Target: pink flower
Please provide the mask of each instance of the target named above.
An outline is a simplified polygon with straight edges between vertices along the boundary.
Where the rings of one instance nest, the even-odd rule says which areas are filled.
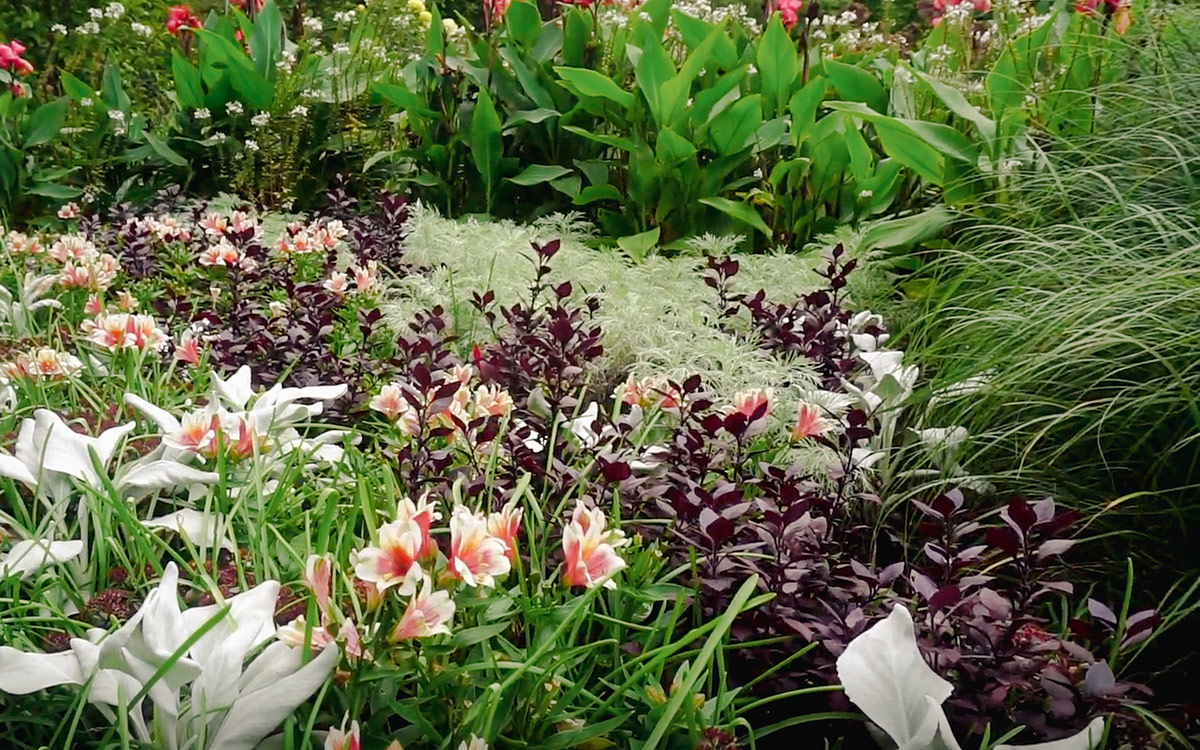
[[[773,407],[772,395],[769,390],[758,389],[739,393],[734,398],[730,413],[740,414],[753,429],[747,432],[761,432],[765,427],[767,418],[770,414]]]
[[[131,312],[139,306],[139,301],[126,291],[120,291],[118,294],[118,306],[122,311]]]
[[[199,364],[200,356],[200,343],[199,339],[193,331],[188,329],[181,334],[180,340],[175,350],[175,358],[181,361],[194,366]]]
[[[163,443],[175,449],[212,457],[216,454],[217,434],[220,430],[220,421],[218,416],[205,409],[181,416],[179,430],[163,437]]]
[[[381,593],[394,586],[399,586],[399,592],[403,595],[412,595],[423,572],[418,561],[423,535],[416,521],[398,520],[381,526],[378,533],[379,546],[369,546],[351,553],[351,562],[358,577],[366,582],[374,584]]]
[[[430,534],[433,522],[440,520],[442,516],[434,504],[430,504],[427,493],[422,495],[416,503],[406,497],[401,499],[398,503],[396,517],[398,521],[415,523],[420,530],[421,538],[417,554],[418,559],[425,559],[437,553],[437,547]]]
[[[330,603],[332,575],[332,561],[328,555],[310,555],[306,561],[305,572],[302,579],[305,586],[313,593],[318,609],[324,621],[328,620],[330,616],[329,601]]]
[[[344,296],[348,290],[348,280],[347,275],[343,272],[333,272],[330,278],[324,282],[323,288],[338,297]]]
[[[471,586],[494,587],[496,577],[506,575],[512,566],[507,556],[507,546],[504,540],[489,535],[487,519],[481,514],[472,512],[464,506],[458,506],[453,509],[449,525],[451,533],[450,552],[448,562],[448,573]]]
[[[358,628],[352,619],[345,619],[339,629],[338,634],[345,643],[345,654],[352,660],[358,660],[365,657],[371,659],[371,654],[362,648],[361,637]]]
[[[778,0],[777,7],[780,13],[782,21],[785,27],[790,30],[798,23],[800,11],[802,10],[803,4],[802,0]]]
[[[228,221],[220,215],[215,213],[208,213],[200,222],[200,226],[209,236],[218,237],[223,237],[228,226]]]
[[[505,416],[510,412],[513,406],[513,400],[507,391],[496,385],[479,386],[475,392],[474,405],[476,412],[481,415],[496,416]]]
[[[489,514],[487,518],[488,531],[491,536],[504,542],[506,549],[505,553],[510,562],[514,561],[516,548],[515,547],[521,526],[523,510],[517,503],[517,498],[514,498],[498,512]]]
[[[110,314],[101,313],[92,320],[85,320],[82,326],[82,331],[89,340],[110,351],[129,349],[143,350],[148,349],[161,350],[167,346],[168,338],[150,315],[131,315],[126,313]]]
[[[277,628],[276,637],[282,642],[293,648],[303,647],[308,640],[311,650],[315,653],[319,652],[334,643],[335,639],[324,626],[313,626],[310,633],[304,615],[299,615],[290,622]]]
[[[678,409],[682,400],[681,394],[663,376],[647,377],[636,381],[631,373],[625,383],[618,387],[615,396],[628,405],[644,408],[657,407],[666,410]]]
[[[402,434],[412,436],[419,434],[421,427],[417,410],[412,406],[404,395],[404,389],[399,385],[393,383],[382,387],[380,392],[369,401],[369,408],[381,413],[390,420],[396,423]]]
[[[615,589],[616,585],[611,576],[625,567],[626,563],[616,552],[616,548],[629,542],[619,530],[606,530],[606,518],[600,509],[588,509],[580,500],[576,506],[571,519],[563,529],[562,547],[564,554],[564,569],[563,580],[568,586],[593,588],[602,581],[605,588]]]
[[[988,13],[991,9],[991,0],[974,0],[973,5],[977,13]]]
[[[97,315],[103,311],[104,307],[103,303],[99,294],[95,293],[91,293],[89,296],[84,308],[85,314],[90,315]]]
[[[240,264],[244,266],[242,253],[228,241],[222,238],[217,244],[211,245],[201,252],[198,261],[201,265],[208,267],[216,266],[233,267]]]
[[[34,71],[33,65],[21,57],[27,48],[15,39],[6,44],[0,44],[0,70],[9,69],[19,75],[24,76]]]
[[[14,230],[8,232],[4,238],[4,242],[11,253],[18,255],[22,254],[31,255],[38,255],[44,253],[45,249],[39,239],[35,236],[30,236]]]
[[[434,591],[431,578],[424,576],[420,592],[411,597],[403,614],[390,636],[392,642],[426,637],[441,634],[449,635],[451,631],[449,625],[452,620],[456,607],[448,591]]]
[[[360,269],[352,266],[349,270],[354,275],[355,290],[360,293],[370,292],[376,288],[378,271],[378,265],[376,261],[372,260],[367,263],[365,267]]]
[[[0,364],[0,373],[11,379],[26,378],[37,378],[56,379],[72,375],[81,369],[82,363],[73,355],[50,348],[44,347],[26,353],[17,354],[16,360]]]
[[[186,5],[176,5],[168,8],[168,19],[166,23],[166,28],[170,34],[175,35],[189,31],[194,28],[201,28],[202,25],[200,21]]]
[[[49,249],[48,256],[61,263],[65,263],[72,260],[89,260],[99,256],[99,252],[93,243],[81,235],[74,234],[61,236]]]
[[[79,205],[73,202],[70,202],[60,207],[57,213],[58,218],[65,220],[69,220],[78,218],[81,212]]]
[[[505,14],[510,0],[483,0],[483,5],[484,11],[492,24],[499,22]]]
[[[797,409],[796,422],[792,430],[792,439],[797,440],[820,436],[829,430],[831,426],[825,420],[816,406],[806,403],[801,403]]]
[[[357,721],[351,721],[349,729],[345,729],[348,716],[343,719],[341,728],[329,728],[323,750],[361,750],[360,735],[360,728]]]

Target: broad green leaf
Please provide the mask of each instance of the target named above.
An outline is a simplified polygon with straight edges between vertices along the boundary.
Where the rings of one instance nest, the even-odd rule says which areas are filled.
[[[534,73],[526,62],[526,58],[519,51],[506,47],[500,50],[501,57],[510,65],[523,91],[538,108],[555,110],[554,101],[550,94],[541,84]]]
[[[267,0],[256,15],[253,24],[253,29],[250,35],[250,49],[256,71],[266,79],[274,79],[276,72],[276,62],[281,52],[284,42],[284,26],[282,16],[275,0]]]
[[[1019,77],[1013,52],[1011,47],[1006,47],[997,60],[985,79],[985,88],[988,94],[993,117],[996,121],[1003,120],[1007,111],[1021,105],[1025,96],[1026,85]]]
[[[873,222],[867,225],[860,247],[867,250],[892,248],[911,245],[938,237],[953,220],[953,213],[941,205],[915,214],[897,219]]]
[[[159,138],[149,131],[144,131],[143,134],[148,145],[168,162],[177,166],[187,166],[187,161],[183,157],[168,146],[166,142]]]
[[[886,89],[875,76],[859,67],[828,59],[824,63],[824,69],[831,85],[837,92],[839,97],[846,100],[865,103],[874,110],[886,115],[888,98]]]
[[[769,238],[773,237],[772,232],[760,215],[754,208],[743,203],[720,197],[701,198],[700,203],[708,205],[737,220],[754,228]]]
[[[45,197],[56,200],[69,200],[77,197],[82,194],[82,190],[77,188],[55,183],[38,183],[24,189],[24,193]]]
[[[131,106],[131,101],[123,88],[119,68],[109,61],[105,66],[102,78],[102,88],[103,100],[109,109],[116,109],[128,114]]]
[[[502,152],[502,133],[501,122],[490,95],[486,89],[480,89],[476,102],[469,130],[468,144],[470,148],[475,166],[484,180],[488,198],[488,205],[490,209],[492,193],[498,177],[498,170]]]
[[[672,167],[694,158],[696,154],[696,147],[687,139],[679,135],[668,127],[663,129],[659,132],[656,147],[656,157],[659,163],[666,167]]]
[[[66,98],[60,98],[39,106],[29,117],[25,125],[23,144],[25,148],[41,145],[50,141],[58,135],[65,121],[68,106]]]
[[[67,71],[62,71],[61,78],[64,93],[77,102],[85,98],[89,98],[94,97],[95,93],[93,89],[81,80]],[[0,113],[0,117],[4,116]]]
[[[944,184],[944,161],[940,153],[918,135],[913,130],[897,120],[882,119],[872,122],[884,151],[924,178],[936,185]]]
[[[611,147],[620,149],[628,152],[633,150],[634,146],[632,141],[628,139],[613,135],[593,132],[577,126],[563,126],[563,130],[579,136]]]
[[[582,187],[582,181],[578,175],[570,175],[550,182],[551,187],[572,199],[579,194]]]
[[[725,28],[725,24],[715,25],[673,8],[670,15],[675,26],[679,30],[685,44],[693,53],[712,36],[714,40],[708,56],[712,59],[701,59],[701,66],[707,66],[715,62],[716,66],[728,70],[732,69],[738,65],[738,53]]]
[[[575,68],[556,65],[554,69],[566,87],[581,98],[595,99],[600,98],[609,100],[626,109],[631,108],[634,103],[634,95],[618,86],[616,82],[599,72],[584,68]]]
[[[676,75],[675,66],[659,40],[645,32],[640,40],[643,45],[641,54],[637,61],[635,69],[635,77],[639,90],[645,98],[656,123],[661,127],[668,122],[670,113],[664,112],[663,89]]]
[[[687,116],[686,106],[693,82],[710,59],[712,51],[719,39],[726,39],[722,29],[714,29],[707,38],[689,54],[677,74],[662,87],[659,97],[662,110],[663,122],[681,126]]]
[[[645,259],[657,244],[661,235],[661,227],[655,227],[649,230],[633,235],[617,238],[617,245],[633,259],[639,261]]]
[[[969,103],[960,91],[920,71],[909,69],[915,74],[938,96],[951,112],[969,121],[975,125],[983,139],[989,141],[995,136],[996,128],[995,122],[982,113],[979,108]]]
[[[528,52],[537,41],[542,29],[542,20],[538,8],[532,3],[525,0],[512,0],[504,14],[504,23],[509,36]]]
[[[428,107],[427,103],[414,93],[401,84],[389,84],[377,82],[371,87],[388,101],[400,107],[406,111],[424,116],[432,116],[436,113]]]
[[[618,201],[622,200],[622,196],[615,186],[607,184],[601,185],[593,185],[585,188],[578,193],[573,200],[573,204],[581,206],[602,200],[611,200]]]
[[[768,22],[766,30],[759,42],[755,59],[762,93],[771,112],[775,115],[782,115],[787,104],[791,97],[794,83],[799,73],[798,53],[794,43],[783,26],[778,13],[774,13]]]
[[[517,125],[524,124],[534,124],[539,123],[551,118],[561,117],[561,113],[553,109],[545,108],[538,108],[530,110],[520,110],[512,113],[504,122],[503,128],[506,132]]]
[[[723,156],[732,154],[750,146],[755,135],[762,124],[762,104],[760,95],[750,95],[739,99],[734,105],[717,116],[711,123],[709,129],[709,137],[717,153]]]
[[[549,182],[565,176],[571,174],[571,170],[560,165],[547,165],[533,164],[528,166],[517,175],[505,179],[519,185],[528,186]]]
[[[816,115],[819,107],[827,91],[827,82],[822,76],[815,76],[803,87],[792,95],[788,105],[788,110],[791,116],[791,130],[793,144],[797,146],[810,135],[816,122]]]
[[[586,64],[588,46],[593,34],[593,19],[590,13],[576,6],[567,6],[564,23],[563,42],[562,50],[563,60],[568,66],[581,67]]]
[[[197,109],[204,106],[204,93],[201,81],[201,73],[177,50],[172,49],[172,69],[177,96],[180,106],[190,109]]]
[[[444,30],[441,15],[438,8],[438,3],[434,2],[428,5],[428,11],[432,14],[432,19],[428,30],[426,34],[426,41],[425,50],[426,54],[432,57],[436,57],[442,55],[445,51],[445,47]]]
[[[195,33],[203,38],[219,60],[213,62],[216,66],[225,65],[225,74],[230,84],[246,105],[258,110],[266,110],[270,108],[274,92],[272,84],[254,68],[253,64],[237,44],[216,33],[203,29],[197,29]]]

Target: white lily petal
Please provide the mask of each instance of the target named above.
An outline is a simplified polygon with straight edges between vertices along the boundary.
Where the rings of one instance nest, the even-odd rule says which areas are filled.
[[[149,402],[134,394],[126,393],[124,397],[124,402],[144,415],[158,426],[162,433],[167,434],[178,432],[181,428],[181,423],[177,418],[167,411]]]
[[[903,606],[897,605],[889,616],[852,640],[837,661],[837,672],[848,698],[901,747],[919,735],[930,719],[930,698],[940,714],[940,705],[951,693],[952,685],[940,677],[926,664],[917,645],[911,616]]]
[[[74,652],[70,651],[48,654],[23,652],[7,646],[0,646],[0,692],[18,695],[22,695],[61,685],[82,685],[86,679]]]
[[[143,494],[152,491],[196,484],[211,484],[219,480],[219,473],[206,471],[169,459],[159,459],[146,462],[139,461],[121,475],[117,484],[122,489],[134,489]]]
[[[332,646],[325,649],[311,661],[288,677],[264,688],[239,696],[225,718],[218,732],[212,739],[210,746],[224,750],[253,750],[266,736],[272,732],[323,684],[335,666],[340,656],[338,649]]]
[[[223,380],[220,376],[214,373],[212,377],[214,389],[218,396],[222,398],[237,408],[243,409],[254,393],[251,381],[252,372],[248,365],[244,365],[227,380]]]
[[[20,482],[31,488],[37,486],[37,479],[28,466],[18,458],[5,452],[0,452],[0,476],[4,476]]]
[[[1091,750],[1098,747],[1103,737],[1105,723],[1103,718],[1097,717],[1090,722],[1088,726],[1078,733],[1069,737],[1054,741],[1029,745],[998,745],[992,750]]]
[[[860,352],[859,357],[870,366],[874,380],[878,383],[887,375],[892,374],[900,370],[904,352],[900,350],[885,350],[881,351]]]
[[[163,659],[170,657],[181,644],[190,636],[193,630],[184,630],[184,621],[179,608],[177,591],[178,585],[178,570],[174,562],[167,564],[158,587],[149,593],[142,608],[143,615],[141,631],[143,642],[150,652]]]
[[[912,738],[897,747],[897,750],[962,750],[954,735],[940,703],[930,696],[924,696],[927,712],[924,719]]]
[[[302,649],[292,647],[281,641],[276,640],[268,645],[246,668],[239,685],[239,692],[251,693],[276,683],[299,668],[302,663]]]
[[[275,581],[266,581],[256,587],[227,599],[229,610],[222,622],[210,630],[191,647],[189,654],[199,663],[206,664],[219,644],[225,639],[244,629],[252,633],[251,649],[273,638],[275,633],[274,612],[280,584]],[[220,610],[220,604],[188,609],[183,614],[183,627],[188,634],[193,633]]]
[[[0,558],[0,579],[16,574],[25,579],[49,564],[67,562],[82,553],[84,546],[82,541],[51,542],[46,540],[25,540],[14,543],[10,551]]]
[[[223,532],[218,540],[217,531],[225,526],[224,517],[216,514],[210,514],[192,509],[181,509],[141,523],[150,529],[167,529],[175,532],[189,543],[203,549],[219,546],[233,551],[235,546]]]

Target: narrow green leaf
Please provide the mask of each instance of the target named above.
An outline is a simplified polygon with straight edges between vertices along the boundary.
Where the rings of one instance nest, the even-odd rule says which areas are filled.
[[[250,50],[256,71],[265,78],[273,80],[276,70],[276,62],[281,52],[284,41],[284,26],[282,16],[275,0],[267,0],[255,16],[250,37]]]
[[[85,98],[92,98],[95,94],[93,89],[81,80],[67,71],[62,71],[61,78],[64,93],[77,102]]]
[[[471,122],[468,142],[476,168],[484,180],[488,196],[489,211],[493,190],[498,178],[500,160],[502,155],[502,133],[501,122],[490,95],[486,89],[480,89]]]
[[[886,114],[888,99],[887,91],[881,82],[869,72],[856,66],[843,63],[834,60],[826,59],[823,64],[827,77],[841,99],[857,102],[862,102],[878,113]]]
[[[526,0],[512,0],[504,14],[504,24],[510,38],[517,42],[525,51],[529,51],[537,41],[542,29],[542,21],[540,13],[536,6]]]

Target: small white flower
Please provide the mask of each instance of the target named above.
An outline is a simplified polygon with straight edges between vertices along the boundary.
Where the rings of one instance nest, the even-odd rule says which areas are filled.
[[[78,26],[75,31],[79,34],[84,35],[93,35],[98,34],[100,30],[97,21],[92,20]]]
[[[124,6],[119,2],[109,2],[105,8],[104,15],[109,18],[115,20],[121,18],[124,14],[126,10]]]
[[[347,10],[334,13],[333,20],[337,23],[348,23],[353,21],[355,15],[354,10]]]
[[[868,199],[874,196],[873,190],[867,189],[863,189],[865,190],[860,191],[858,195],[859,199]]]
[[[226,106],[226,112],[230,115],[241,115],[244,111],[244,107],[241,102],[235,100],[227,103]]]
[[[309,17],[304,19],[303,24],[304,28],[309,31],[315,33],[320,33],[323,29],[323,24],[319,18],[315,17]]]
[[[153,33],[153,29],[149,26],[136,21],[131,24],[131,29],[137,34],[144,37],[150,37]]]
[[[255,140],[251,139],[246,139],[243,144],[246,150],[252,152],[256,152],[260,150],[259,144]]]
[[[253,116],[250,121],[253,126],[258,127],[263,127],[270,121],[270,114],[266,112],[261,112]]]
[[[92,97],[85,97],[80,100],[80,105],[84,107],[92,107],[94,103]]]
[[[747,71],[749,75],[754,75],[758,73],[758,70],[754,64],[749,64],[747,67]]]
[[[350,51],[350,47],[349,43],[344,42],[340,42],[333,45],[332,50],[335,54],[348,54]]]
[[[125,115],[123,111],[114,109],[107,112],[109,119],[118,122],[123,122],[125,119]]]
[[[193,114],[193,118],[198,121],[203,121],[211,118],[211,113],[209,109],[203,107],[195,110]]]
[[[60,23],[55,23],[51,28],[51,32],[61,35],[66,35],[70,32],[64,24]]]
[[[211,140],[215,143],[219,143],[224,142],[227,138],[226,134],[218,131],[211,134]]]
[[[307,106],[301,105],[296,105],[290,112],[291,115],[302,118],[307,116],[309,111]]]
[[[102,19],[104,16],[104,12],[99,8],[94,7],[88,9],[88,14],[91,19],[96,20]]]

